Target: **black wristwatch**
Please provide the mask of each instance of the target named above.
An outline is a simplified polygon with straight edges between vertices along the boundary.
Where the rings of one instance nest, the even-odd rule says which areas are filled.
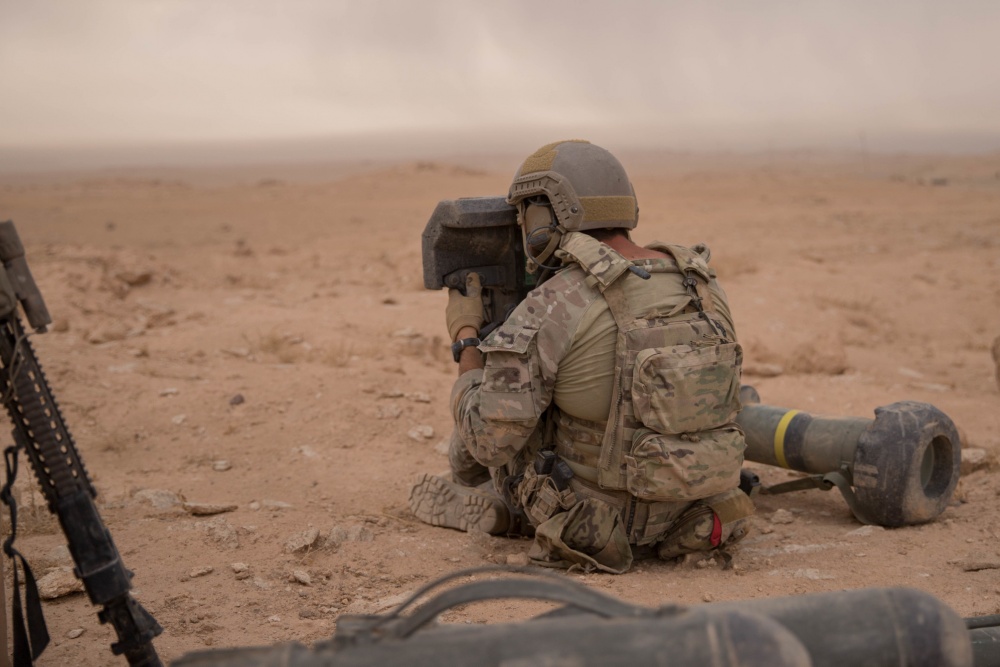
[[[454,360],[458,364],[462,352],[465,348],[478,346],[481,342],[479,338],[472,337],[470,338],[460,339],[452,344],[451,348]]]

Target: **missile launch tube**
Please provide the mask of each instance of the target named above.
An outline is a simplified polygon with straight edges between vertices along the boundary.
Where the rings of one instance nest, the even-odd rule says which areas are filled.
[[[744,406],[736,421],[747,435],[745,458],[750,461],[787,468],[825,477],[826,489],[838,484],[859,520],[890,527],[923,523],[934,519],[944,510],[951,498],[960,475],[961,445],[956,427],[948,416],[931,404],[903,401],[877,408],[874,419],[816,416],[797,410],[759,404],[759,397],[753,388],[744,386],[740,391]]]

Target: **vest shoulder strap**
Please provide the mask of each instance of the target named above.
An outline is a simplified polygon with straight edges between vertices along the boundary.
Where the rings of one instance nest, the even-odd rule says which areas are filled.
[[[631,265],[630,261],[624,258],[621,254],[590,236],[579,232],[569,232],[563,239],[559,249],[555,253],[558,258],[577,263],[586,273],[597,281],[599,290],[603,291],[626,272]]]

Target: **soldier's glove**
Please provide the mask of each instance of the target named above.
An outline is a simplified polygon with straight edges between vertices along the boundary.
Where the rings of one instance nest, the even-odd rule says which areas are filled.
[[[446,320],[449,333],[452,341],[456,340],[459,332],[462,328],[467,326],[475,328],[478,332],[484,322],[484,317],[482,295],[482,289],[479,274],[470,271],[466,280],[466,294],[464,295],[457,289],[449,289],[449,300],[446,312]]]

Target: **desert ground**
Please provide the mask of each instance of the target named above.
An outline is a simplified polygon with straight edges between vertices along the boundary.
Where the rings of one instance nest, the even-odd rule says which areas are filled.
[[[340,614],[384,610],[427,581],[454,569],[519,560],[530,543],[421,525],[407,509],[408,490],[417,473],[447,470],[448,396],[456,371],[444,339],[445,293],[423,289],[419,235],[438,200],[504,193],[518,161],[536,146],[514,147],[519,155],[399,163],[333,159],[327,164],[5,173],[0,176],[0,219],[14,219],[55,324],[32,340],[99,493],[98,506],[134,578],[135,594],[166,629],[154,644],[167,661],[196,649],[292,641],[310,643],[331,636]],[[746,351],[745,377],[766,403],[822,414],[872,417],[874,408],[904,399],[931,402],[955,419],[967,448],[986,450],[985,464],[964,474],[950,507],[933,523],[915,527],[861,530],[837,492],[813,491],[759,498],[752,533],[734,552],[735,568],[642,560],[625,575],[571,573],[566,576],[638,604],[701,603],[879,586],[912,586],[938,596],[963,616],[1000,613],[1000,474],[989,465],[1000,449],[1000,397],[991,346],[1000,333],[1000,156],[887,156],[852,154],[704,155],[665,153],[622,153],[642,207],[636,240],[709,245]],[[108,648],[114,636],[80,592],[44,603],[53,641],[39,665],[120,665]],[[18,544],[40,576],[68,564],[62,537],[22,466]],[[443,622],[494,622],[531,616],[545,605],[504,601],[446,613]],[[766,483],[785,481],[794,473],[752,464]],[[218,515],[192,515],[193,502],[231,506]]]

